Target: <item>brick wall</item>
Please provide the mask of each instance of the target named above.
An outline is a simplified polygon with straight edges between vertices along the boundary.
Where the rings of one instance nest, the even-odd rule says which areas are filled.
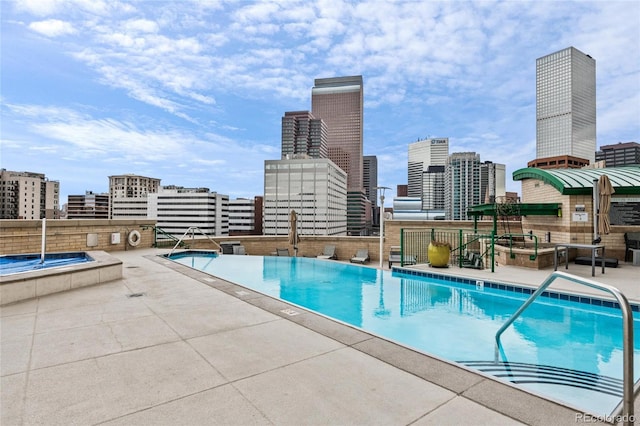
[[[544,242],[548,233],[551,243],[565,243],[592,244],[594,226],[593,209],[593,198],[591,194],[583,195],[562,195],[551,185],[535,179],[527,179],[522,181],[523,203],[562,203],[562,217],[548,216],[535,216],[523,217],[522,224],[525,232],[533,231],[534,235],[538,235],[539,241]],[[605,257],[624,260],[625,255],[624,232],[640,232],[640,226],[617,226],[611,226],[611,232],[607,235],[601,235],[601,243],[605,245]],[[576,205],[584,205],[589,220],[585,222],[573,222],[573,214],[576,210]],[[575,255],[579,256],[590,255],[590,251],[579,251]]]

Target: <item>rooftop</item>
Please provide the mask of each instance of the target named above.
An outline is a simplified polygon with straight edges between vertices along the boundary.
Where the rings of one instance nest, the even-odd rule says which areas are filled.
[[[578,412],[461,367],[400,346],[360,330],[159,257],[168,250],[140,249],[110,253],[123,261],[123,278],[108,283],[60,293],[1,307],[1,424],[60,424],[262,424],[269,425],[330,424],[440,425],[449,424],[575,424]],[[495,272],[448,268],[451,274],[530,285],[540,284],[551,272],[501,266]],[[631,300],[640,301],[640,286],[636,285],[639,269],[623,262],[619,268],[598,272],[594,280],[619,287]],[[591,280],[591,266],[570,265],[568,272]],[[558,282],[552,286],[592,294],[597,290],[577,288],[576,284]]]
[[[593,181],[599,179],[604,173],[608,176],[614,189],[616,194],[640,194],[640,166],[626,166],[622,167],[601,168],[589,169],[549,169],[527,168],[517,170],[513,172],[513,180],[536,179],[541,180],[551,185],[564,195],[591,194],[593,189]]]

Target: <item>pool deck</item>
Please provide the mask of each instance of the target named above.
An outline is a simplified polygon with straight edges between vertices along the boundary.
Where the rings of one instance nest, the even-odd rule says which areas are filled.
[[[574,409],[541,398],[466,369],[422,354],[283,302],[158,257],[167,250],[141,249],[110,254],[123,262],[123,277],[114,281],[37,298],[1,307],[0,338],[0,425],[62,424],[153,425],[302,425],[464,425],[561,425],[581,423],[608,424],[587,419]],[[591,267],[571,264],[567,272],[620,288],[631,300],[640,302],[640,267],[623,264],[591,278]],[[537,271],[514,267],[500,267],[494,272],[452,268],[439,272],[535,286],[540,284],[553,270]],[[576,289],[575,284],[557,282],[551,288]],[[578,292],[591,294],[596,291],[581,287]]]

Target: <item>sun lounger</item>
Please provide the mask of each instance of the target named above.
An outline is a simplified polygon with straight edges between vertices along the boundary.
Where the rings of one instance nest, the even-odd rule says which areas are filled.
[[[290,256],[288,248],[277,248],[276,251],[276,255],[279,256]]]
[[[328,259],[337,260],[336,249],[335,245],[326,245],[322,254],[318,255],[317,258],[322,259]]]
[[[393,263],[400,263],[404,265],[416,265],[416,256],[412,255],[405,254],[403,260],[401,257],[401,248],[398,246],[392,246],[390,250],[389,259],[389,268],[391,268]]]
[[[350,260],[351,263],[359,263],[363,264],[370,261],[370,258],[367,249],[359,249],[357,252]]]

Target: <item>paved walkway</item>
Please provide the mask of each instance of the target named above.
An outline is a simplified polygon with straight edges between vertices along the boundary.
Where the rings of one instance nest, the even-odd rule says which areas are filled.
[[[123,279],[1,307],[1,419],[1,425],[70,424],[145,425],[251,425],[460,425],[575,424],[579,413],[457,366],[437,360],[290,305],[157,257],[156,249],[111,253],[123,261]],[[623,286],[638,300],[638,275],[629,265],[616,271],[607,269],[606,279]],[[490,278],[521,283],[524,277],[538,284],[550,273],[502,267]],[[582,269],[587,267],[570,266],[570,272],[580,274]],[[485,271],[472,271],[483,278]]]

